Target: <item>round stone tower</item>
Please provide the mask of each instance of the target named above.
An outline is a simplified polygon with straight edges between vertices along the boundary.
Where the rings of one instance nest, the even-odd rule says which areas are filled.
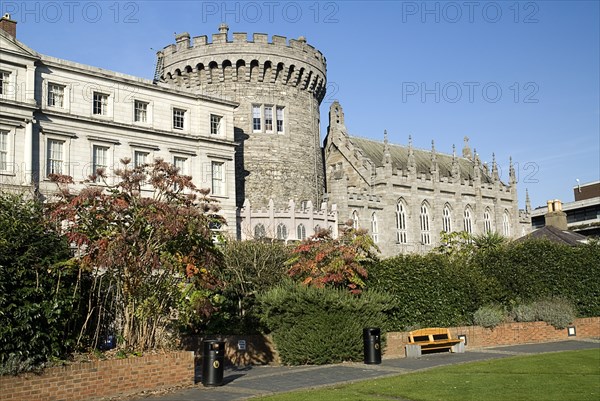
[[[253,207],[265,207],[271,198],[277,206],[285,206],[291,198],[297,203],[311,201],[317,208],[323,200],[324,182],[323,163],[320,142],[320,116],[319,107],[326,90],[326,61],[324,56],[301,37],[296,40],[274,35],[270,43],[266,34],[255,33],[250,42],[246,33],[233,33],[232,39],[228,38],[228,26],[222,23],[217,34],[213,34],[211,43],[206,36],[194,37],[191,41],[188,33],[176,35],[176,42],[159,52],[155,80],[166,84],[191,90],[196,93],[220,97],[236,101],[240,105],[234,112],[235,141],[239,143],[236,153],[236,180],[237,204],[240,208],[247,199]]]

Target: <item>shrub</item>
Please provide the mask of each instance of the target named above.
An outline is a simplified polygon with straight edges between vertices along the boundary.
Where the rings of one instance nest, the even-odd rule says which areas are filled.
[[[518,322],[532,322],[537,320],[537,315],[536,310],[533,304],[518,304],[512,310],[511,314],[514,320]]]
[[[222,248],[224,256],[224,268],[217,271],[217,276],[224,284],[222,302],[219,306],[219,311],[213,315],[207,329],[208,331],[222,334],[253,334],[259,332],[259,322],[256,313],[256,295],[260,292],[266,291],[286,278],[288,269],[285,264],[290,256],[292,248],[281,242],[272,242],[250,240],[246,241],[229,241]]]
[[[402,255],[376,263],[369,271],[368,288],[389,293],[393,298],[394,309],[391,323],[394,330],[404,330],[409,327],[426,327],[439,326],[446,327],[471,323],[473,313],[483,304],[492,301],[490,294],[494,293],[494,281],[486,278],[477,267],[470,266],[462,258],[450,258],[439,254],[431,253],[426,255]]]
[[[391,297],[375,291],[365,291],[358,295],[354,295],[343,289],[309,287],[289,281],[262,294],[258,297],[261,313],[261,320],[272,334],[273,339],[283,363],[289,365],[337,363],[345,361],[358,361],[363,359],[363,347],[362,330],[366,327],[380,327],[383,333],[388,328],[386,312],[390,310]]]
[[[504,321],[505,317],[504,310],[500,307],[495,305],[481,306],[473,315],[473,321],[475,325],[481,326],[487,328],[493,328],[497,326]]]
[[[545,298],[534,303],[534,307],[537,319],[545,322],[553,326],[558,329],[565,329],[575,318],[575,311],[573,306],[569,301],[559,298]]]
[[[14,195],[0,195],[0,371],[5,374],[35,369],[50,359],[62,357],[72,350],[79,331],[77,324],[81,287],[77,285],[79,272],[77,266],[64,262],[70,258],[69,245],[66,240],[55,233],[44,218],[42,205],[38,202]]]

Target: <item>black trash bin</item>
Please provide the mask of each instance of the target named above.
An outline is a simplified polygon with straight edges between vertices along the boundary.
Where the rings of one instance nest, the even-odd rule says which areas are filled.
[[[219,386],[223,384],[223,380],[225,345],[224,341],[210,340],[205,340],[203,343],[202,368],[202,384],[205,386]]]
[[[381,364],[381,332],[379,328],[363,328],[364,352],[364,364]]]

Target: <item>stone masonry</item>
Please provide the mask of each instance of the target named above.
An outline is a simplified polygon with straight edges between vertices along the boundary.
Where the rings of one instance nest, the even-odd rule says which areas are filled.
[[[267,207],[271,198],[277,207],[285,207],[292,198],[299,205],[309,201],[318,206],[323,201],[324,179],[319,133],[320,118],[319,106],[325,94],[326,80],[326,59],[302,37],[296,40],[274,35],[270,43],[266,34],[255,33],[249,42],[246,33],[233,33],[233,40],[228,40],[228,26],[223,23],[209,44],[206,36],[194,37],[192,42],[188,33],[177,35],[175,43],[158,52],[157,81],[164,85],[189,89],[195,93],[225,98],[240,103],[234,114],[235,139],[239,144],[236,153],[236,188],[238,209],[248,200],[253,207]]]

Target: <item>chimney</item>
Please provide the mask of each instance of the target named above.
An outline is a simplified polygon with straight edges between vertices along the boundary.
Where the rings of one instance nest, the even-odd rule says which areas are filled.
[[[547,203],[548,210],[544,217],[545,217],[545,225],[555,227],[561,230],[568,230],[567,223],[567,217],[566,213],[562,211],[562,204],[560,200],[548,200]]]
[[[5,32],[14,37],[16,37],[16,26],[17,22],[12,20],[10,14],[6,13],[1,19],[0,17],[0,30],[4,31]]]

